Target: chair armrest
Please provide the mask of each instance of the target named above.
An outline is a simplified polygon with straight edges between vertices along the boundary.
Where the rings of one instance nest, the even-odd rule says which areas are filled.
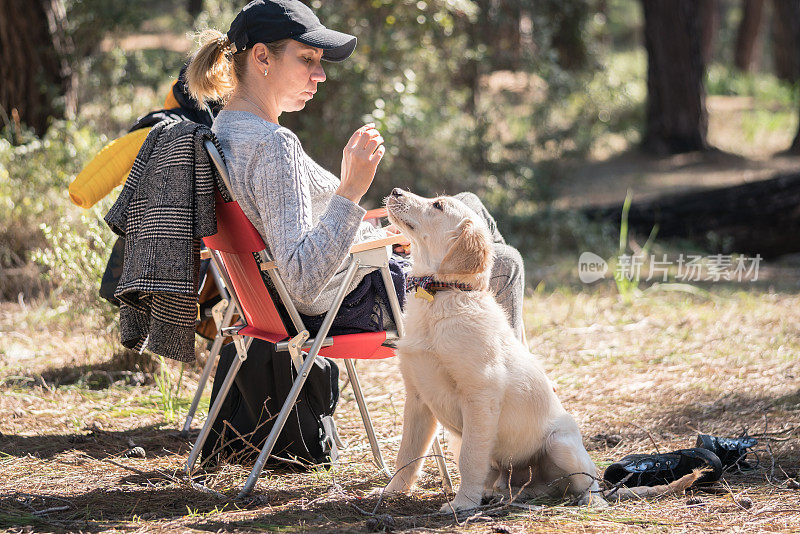
[[[408,240],[403,234],[394,234],[387,237],[363,242],[353,245],[350,249],[350,253],[352,254],[368,250],[372,250],[390,245],[403,244],[407,244]]]
[[[382,218],[387,216],[387,208],[375,208],[377,209],[368,210],[364,216],[362,220],[375,219]]]
[[[349,251],[352,255],[361,252],[378,249],[386,246],[398,244],[408,244],[407,238],[401,234],[394,234],[387,237],[358,243],[352,246]],[[278,268],[275,261],[270,261],[260,264],[260,271],[265,271]]]

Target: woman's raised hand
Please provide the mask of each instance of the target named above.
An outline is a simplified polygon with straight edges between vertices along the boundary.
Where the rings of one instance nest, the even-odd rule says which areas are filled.
[[[355,131],[344,150],[341,168],[341,185],[337,188],[336,193],[357,203],[369,188],[374,178],[377,167],[385,152],[384,140],[376,129],[374,123],[369,123]]]

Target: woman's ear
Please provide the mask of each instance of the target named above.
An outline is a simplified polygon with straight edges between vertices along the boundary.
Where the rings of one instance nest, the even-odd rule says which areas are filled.
[[[269,62],[270,56],[269,49],[262,43],[256,43],[251,52],[251,57],[256,67],[259,71],[269,67]]]
[[[469,219],[464,219],[459,225],[456,231],[460,233],[440,263],[439,274],[476,274],[485,271],[490,267],[492,256],[492,247],[486,232]]]

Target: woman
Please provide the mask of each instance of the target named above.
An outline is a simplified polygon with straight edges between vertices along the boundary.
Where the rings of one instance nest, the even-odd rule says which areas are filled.
[[[354,51],[356,37],[325,28],[311,10],[298,0],[253,0],[236,16],[226,36],[211,29],[204,34],[205,41],[188,66],[188,89],[197,101],[220,100],[227,102],[212,126],[225,154],[236,200],[267,243],[295,305],[302,314],[317,317],[330,308],[349,262],[348,250],[353,243],[384,236],[382,231],[361,220],[366,211],[357,204],[369,188],[385,150],[382,136],[371,123],[356,130],[344,148],[340,179],[320,167],[304,151],[296,135],[278,124],[281,113],[301,110],[326,78],[321,61],[343,61]],[[495,235],[497,259],[493,277],[499,301],[503,304],[520,336],[523,280],[522,261],[517,252],[503,243],[490,216],[473,194],[463,194],[459,197],[487,217]],[[348,291],[363,287],[372,268],[361,268]]]

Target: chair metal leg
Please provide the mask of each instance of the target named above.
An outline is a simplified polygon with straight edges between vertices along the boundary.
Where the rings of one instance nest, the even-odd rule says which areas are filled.
[[[193,472],[195,463],[210,432],[212,426],[218,415],[233,382],[242,364],[247,357],[247,351],[252,340],[251,337],[246,344],[241,336],[236,335],[232,337],[237,350],[237,357],[233,362],[225,378],[215,401],[211,407],[205,423],[201,430],[199,435],[193,446],[185,469],[185,473],[190,476]]]
[[[182,438],[188,436],[192,421],[197,408],[202,397],[203,392],[214,364],[221,349],[225,337],[221,331],[222,327],[229,326],[236,307],[229,300],[224,315],[217,325],[217,334],[211,348],[205,365],[198,384],[196,392],[186,418],[181,434]]]
[[[352,359],[344,359],[347,371],[353,391],[361,416],[368,438],[376,464],[388,477],[391,477],[391,473],[386,467],[374,430],[370,414],[366,405],[360,385],[360,382]]]
[[[216,346],[218,341],[215,339],[200,378],[198,384],[195,394],[188,412],[182,429],[180,433],[181,437],[187,437],[196,411],[200,401],[207,381],[216,359],[218,349]]]
[[[453,487],[451,478],[447,468],[445,460],[440,443],[438,435],[435,435],[432,446],[433,452],[442,478],[444,487],[448,492],[452,492]]]
[[[332,305],[323,322],[315,338],[314,343],[305,357],[303,364],[276,419],[264,445],[246,482],[236,499],[243,499],[252,491],[274,446],[297,399],[301,389],[307,378],[315,359],[319,352],[345,296],[347,289],[354,278],[359,265],[359,261],[352,261],[346,273]]]
[[[306,356],[303,365],[274,423],[265,443],[245,484],[236,499],[241,499],[247,496],[253,489],[260,475],[267,460],[273,449],[290,413],[294,406],[301,389],[307,378],[311,367],[314,361],[314,357]]]
[[[402,311],[395,291],[393,291],[394,286],[388,264],[381,268],[380,271],[384,285],[387,291],[390,305],[398,334],[401,338],[405,336],[405,330],[403,320]]]

